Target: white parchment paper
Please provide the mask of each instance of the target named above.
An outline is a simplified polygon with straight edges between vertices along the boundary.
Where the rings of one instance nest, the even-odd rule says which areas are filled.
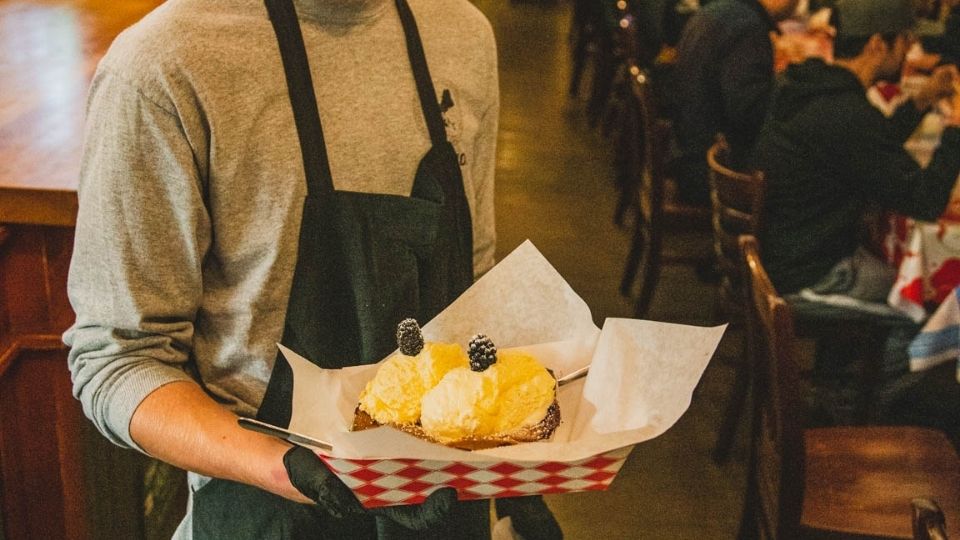
[[[430,443],[388,427],[350,433],[359,394],[378,369],[378,365],[359,366],[326,371],[282,346],[281,350],[292,367],[294,384],[290,430],[333,444],[331,456],[343,458],[409,458],[473,462],[499,460],[532,461],[573,461],[654,438],[669,429],[689,407],[692,392],[720,341],[726,326],[706,328],[630,319],[606,319],[602,331],[595,326],[589,308],[541,254],[528,240],[494,267],[446,309],[422,328],[426,340],[465,343],[477,332],[489,335],[499,348],[516,348],[531,352],[559,377],[590,364],[589,376],[561,388],[558,397],[562,421],[552,440],[470,452]]]

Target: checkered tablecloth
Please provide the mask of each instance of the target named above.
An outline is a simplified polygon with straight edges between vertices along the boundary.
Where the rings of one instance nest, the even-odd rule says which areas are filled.
[[[891,218],[891,231],[887,237],[885,249],[890,263],[898,268],[897,279],[887,299],[889,305],[900,310],[917,322],[921,322],[947,298],[960,283],[960,223],[944,221],[932,222],[921,222],[898,216]]]
[[[585,459],[571,462],[460,462],[402,459],[367,460],[334,458],[319,454],[328,467],[351,489],[366,508],[421,503],[434,490],[447,486],[457,489],[459,500],[514,497],[538,494],[550,494],[607,489],[633,447],[628,446]]]
[[[955,288],[941,304],[909,346],[910,364],[911,371],[922,371],[947,362],[953,361],[957,362],[957,379],[960,383],[960,288]]]

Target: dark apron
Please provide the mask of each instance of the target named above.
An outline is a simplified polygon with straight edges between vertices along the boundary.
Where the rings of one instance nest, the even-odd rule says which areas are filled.
[[[457,156],[445,133],[443,121],[413,15],[405,0],[396,0],[418,93],[432,144],[418,166],[410,197],[338,191],[334,189],[303,39],[292,0],[265,0],[279,45],[302,154],[308,190],[303,209],[298,255],[281,343],[323,368],[333,368],[377,362],[395,349],[395,327],[400,320],[412,316],[422,323],[430,320],[472,284],[472,225]],[[488,506],[486,501],[458,503],[445,523],[431,531],[408,532],[385,518],[364,517],[336,520],[315,506],[298,504],[242,484],[214,479],[194,494],[193,517],[194,538],[478,538],[490,538]],[[279,426],[288,426],[291,413],[292,371],[279,353],[257,418]]]

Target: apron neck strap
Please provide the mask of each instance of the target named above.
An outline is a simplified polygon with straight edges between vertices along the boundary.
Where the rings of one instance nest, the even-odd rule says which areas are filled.
[[[414,16],[406,0],[396,0],[396,5],[406,39],[408,56],[414,75],[421,106],[433,145],[441,145],[447,141],[442,116],[430,74],[418,29]]]
[[[312,194],[334,190],[315,94],[301,30],[292,0],[264,0],[278,42],[290,99],[300,144],[308,190]]]

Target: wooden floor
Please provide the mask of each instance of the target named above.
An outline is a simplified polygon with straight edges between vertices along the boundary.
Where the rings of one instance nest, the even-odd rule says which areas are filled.
[[[478,0],[474,3],[489,17],[498,39],[502,104],[497,173],[498,256],[502,257],[529,237],[591,307],[598,325],[604,318],[631,316],[631,303],[618,295],[618,286],[630,234],[612,224],[615,200],[609,142],[587,126],[581,101],[568,99],[566,89],[570,66],[567,33],[571,11],[567,2],[548,3]],[[729,332],[706,373],[687,414],[666,434],[637,448],[608,492],[553,496],[548,500],[569,539],[715,539],[734,538],[740,515],[745,477],[746,425],[742,425],[732,460],[719,468],[709,458],[726,393],[732,381],[732,360],[738,352],[736,331]],[[673,267],[666,270],[648,318],[697,325],[713,325],[714,289],[697,282],[690,268]],[[673,238],[668,250],[699,250],[709,245],[707,238]]]

